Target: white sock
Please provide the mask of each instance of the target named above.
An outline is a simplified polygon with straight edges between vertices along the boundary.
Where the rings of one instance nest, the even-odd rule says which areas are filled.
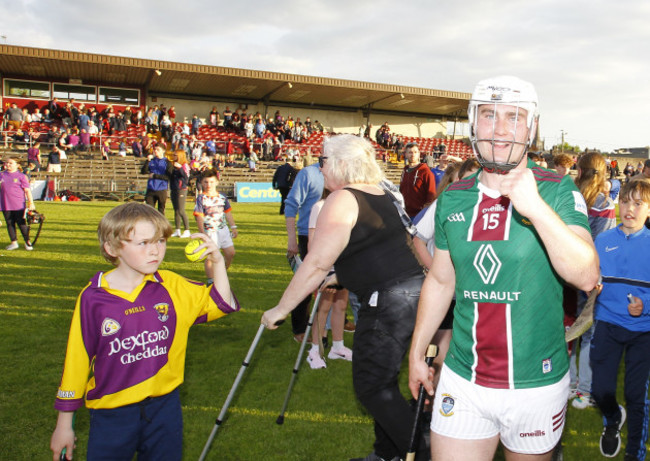
[[[340,350],[344,348],[344,341],[342,340],[338,341],[333,341],[332,350]]]
[[[313,351],[318,351],[319,347],[319,345],[317,344],[312,344],[310,352]]]

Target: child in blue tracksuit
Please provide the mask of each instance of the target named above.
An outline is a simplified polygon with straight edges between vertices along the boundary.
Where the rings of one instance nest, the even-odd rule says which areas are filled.
[[[595,243],[599,256],[602,279],[602,290],[597,300],[595,315],[596,324],[591,346],[591,364],[593,372],[592,395],[603,415],[604,427],[600,441],[601,453],[608,458],[618,455],[621,444],[620,431],[627,417],[628,433],[625,460],[644,460],[646,452],[645,444],[648,437],[648,385],[650,374],[650,264],[650,230],[643,226],[650,213],[650,181],[636,180],[628,183],[621,189],[619,205],[620,226],[602,233],[596,238]],[[624,352],[625,358],[624,393],[627,410],[617,404],[616,391],[618,368]]]

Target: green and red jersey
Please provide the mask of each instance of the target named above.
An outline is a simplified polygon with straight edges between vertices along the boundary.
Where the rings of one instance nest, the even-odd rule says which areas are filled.
[[[485,387],[510,389],[535,387],[552,384],[560,380],[568,370],[568,358],[564,337],[562,298],[562,281],[554,270],[543,244],[532,223],[516,211],[509,199],[481,184],[477,174],[452,184],[437,200],[435,242],[437,248],[449,251],[456,273],[456,301],[452,340],[446,360],[448,366],[465,379]],[[582,196],[568,176],[564,178],[529,161],[528,167],[533,171],[540,195],[567,225],[577,225],[589,230],[586,205]]]

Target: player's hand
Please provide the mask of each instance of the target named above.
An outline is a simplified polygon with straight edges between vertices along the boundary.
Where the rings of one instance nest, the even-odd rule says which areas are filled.
[[[537,185],[532,170],[528,168],[520,170],[516,169],[510,170],[504,177],[499,187],[500,194],[510,199],[514,207],[522,216],[530,218],[535,212],[539,210],[539,205],[542,199],[538,192]]]
[[[50,447],[53,453],[53,461],[60,461],[63,449],[65,448],[66,452],[66,459],[71,460],[73,459],[73,452],[76,447],[76,438],[72,427],[59,427],[58,424],[51,438],[51,443]]]
[[[433,368],[428,367],[423,358],[414,363],[409,361],[409,388],[414,398],[417,399],[419,395],[419,390],[421,383],[424,387],[426,392],[429,396],[434,396],[433,377],[434,372]]]
[[[223,256],[215,242],[207,235],[203,233],[195,233],[190,236],[190,238],[195,239],[199,239],[204,242],[195,250],[195,253],[199,253],[201,249],[205,248],[205,254],[213,263],[217,263],[223,260]]]
[[[277,306],[268,310],[264,313],[262,317],[261,322],[267,329],[273,330],[278,328],[279,323],[285,320],[289,313],[284,313],[280,310],[279,306]]]
[[[232,239],[233,238],[237,238],[238,234],[238,229],[236,228],[232,228],[232,226],[230,230],[231,234]]]
[[[298,254],[299,254],[299,250],[297,242],[293,241],[292,243],[291,240],[288,244],[287,249],[287,257],[289,258]]]
[[[638,317],[642,314],[643,310],[643,303],[641,299],[637,297],[632,296],[632,298],[633,302],[628,304],[628,311],[630,315],[634,317]]]

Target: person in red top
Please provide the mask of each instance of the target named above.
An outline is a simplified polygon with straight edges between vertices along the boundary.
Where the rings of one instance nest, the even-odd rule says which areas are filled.
[[[436,184],[435,177],[427,165],[420,162],[420,152],[417,143],[408,143],[405,148],[405,157],[406,165],[402,174],[400,185],[400,192],[403,196],[405,204],[405,210],[409,217],[413,218],[424,208],[433,202],[436,198]]]

